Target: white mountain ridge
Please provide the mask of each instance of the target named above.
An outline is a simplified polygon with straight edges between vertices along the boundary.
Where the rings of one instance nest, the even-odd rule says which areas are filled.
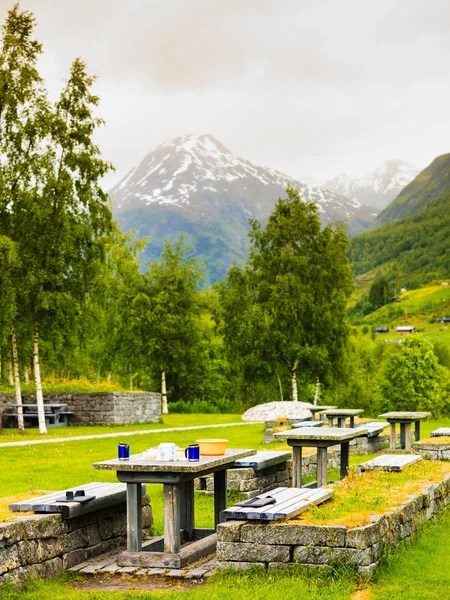
[[[253,165],[250,161],[236,156],[210,135],[188,134],[165,142],[152,151],[111,190],[118,209],[122,209],[132,206],[173,205],[171,206],[198,208],[205,212],[217,213],[213,196],[237,196],[241,202],[241,209],[251,218],[268,217],[278,197],[289,185],[298,189],[303,200],[317,202],[323,220],[358,218],[361,212],[365,219],[368,214],[367,210],[361,210],[362,203],[356,198],[349,198],[339,193],[302,183],[285,174],[275,170]],[[272,201],[265,211],[266,200],[257,197],[262,188],[279,191],[277,195],[272,195]]]
[[[395,159],[386,161],[374,171],[362,177],[352,177],[346,174],[342,174],[326,182],[323,187],[358,201],[366,205],[375,207],[378,211],[384,209],[416,176],[421,170],[413,166],[400,160]]]

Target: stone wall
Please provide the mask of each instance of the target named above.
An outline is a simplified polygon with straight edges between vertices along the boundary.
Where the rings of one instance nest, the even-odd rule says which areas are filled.
[[[0,586],[8,582],[17,583],[32,575],[44,578],[57,577],[62,571],[91,558],[123,545],[126,541],[126,502],[107,509],[103,509],[65,521],[60,514],[39,514],[15,517],[12,522],[0,523]],[[148,496],[142,496],[144,533],[149,535],[152,522],[152,514]]]
[[[70,420],[70,424],[122,424],[159,422],[161,417],[161,394],[150,392],[101,392],[97,393],[44,393],[44,402],[54,403],[58,402],[67,403],[69,411],[74,413]],[[0,394],[0,408],[15,403],[14,394]],[[22,394],[23,401],[32,403],[36,401],[34,394]]]
[[[446,442],[433,442],[421,441],[413,444],[413,452],[421,455],[424,459],[439,460],[450,460],[450,443]]]
[[[363,454],[367,454],[379,452],[385,448],[389,447],[389,436],[384,434],[381,434],[370,437],[366,436],[362,436],[350,441],[349,448],[350,452],[354,453]]]
[[[380,559],[388,548],[397,546],[401,541],[411,537],[420,525],[450,502],[450,473],[441,484],[426,485],[421,492],[411,497],[404,505],[393,507],[386,514],[372,517],[372,521],[369,525],[353,528],[304,524],[284,523],[253,523],[246,521],[229,521],[218,526],[217,556],[219,569],[229,568],[243,570],[259,565],[270,570],[282,568],[289,563],[297,563],[308,567],[328,565],[341,562],[353,564],[361,574],[368,576],[379,564]]]
[[[252,498],[262,493],[267,492],[278,487],[290,487],[292,483],[292,465],[291,461],[287,461],[256,471],[251,467],[227,469],[227,486],[229,491],[236,490],[245,498]],[[303,456],[302,463],[302,470],[303,476],[309,476],[316,473],[317,465],[317,453]],[[209,475],[204,477],[196,479],[194,485],[196,490],[203,490],[212,496],[214,492],[214,486],[213,475]],[[340,452],[335,449],[329,449],[327,453],[328,465],[328,469],[339,467],[340,456]]]

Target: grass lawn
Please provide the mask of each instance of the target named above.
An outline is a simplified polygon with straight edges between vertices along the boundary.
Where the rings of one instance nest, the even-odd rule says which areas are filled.
[[[23,436],[18,434],[16,429],[4,428],[3,433],[0,437],[0,442],[5,442],[68,437],[137,431],[159,429],[175,427],[197,426],[238,422],[242,422],[241,416],[237,414],[171,414],[164,415],[160,423],[142,423],[122,425],[84,425],[50,428],[45,436],[40,435],[38,428],[26,428]]]

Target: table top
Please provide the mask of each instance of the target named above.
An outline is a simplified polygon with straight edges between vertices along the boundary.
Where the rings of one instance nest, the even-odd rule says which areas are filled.
[[[171,473],[194,473],[222,466],[227,469],[230,466],[237,460],[256,454],[256,450],[250,449],[227,449],[224,455],[218,456],[201,456],[199,461],[194,462],[187,459],[180,459],[173,461],[166,461],[144,458],[142,453],[131,456],[129,460],[120,462],[117,458],[96,463],[92,465],[94,469],[136,472]]]
[[[326,405],[314,405],[316,406],[309,407],[308,410],[311,410],[309,411],[314,412],[323,411],[327,409],[333,409],[337,408],[336,406]]]
[[[378,415],[381,417],[385,418],[389,421],[393,421],[397,420],[402,421],[402,420],[409,421],[415,421],[423,419],[432,415],[430,412],[397,412],[393,411],[395,412],[390,412]]]
[[[347,417],[355,416],[359,414],[364,412],[364,409],[347,409],[329,408],[331,409],[326,409],[322,411],[322,414],[325,414],[327,416],[342,417],[349,416]]]
[[[324,428],[299,428],[287,431],[275,433],[274,436],[279,439],[287,440],[308,441],[336,441],[336,443],[349,440],[368,434],[368,429],[363,427],[359,428],[332,428],[328,427]]]

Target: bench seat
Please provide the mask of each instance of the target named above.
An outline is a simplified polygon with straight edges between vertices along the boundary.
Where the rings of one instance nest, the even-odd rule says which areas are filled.
[[[63,518],[68,519],[75,517],[115,505],[126,502],[126,484],[118,483],[93,482],[83,485],[75,486],[69,489],[57,491],[37,498],[26,500],[9,505],[10,510],[16,512],[25,512],[32,511],[36,513],[61,513]],[[67,491],[71,491],[75,492],[84,489],[86,496],[95,496],[95,498],[87,502],[81,503],[75,502],[55,502],[56,499],[63,497]],[[142,494],[145,495],[145,484],[142,488]]]
[[[296,429],[297,428],[301,428],[308,427],[312,428],[313,427],[321,427],[326,423],[323,421],[307,421],[305,422],[301,422],[292,424],[292,428]]]
[[[450,427],[443,427],[439,428],[430,433],[430,437],[450,436]]]
[[[312,505],[317,505],[329,499],[332,494],[332,490],[322,488],[318,489],[292,488],[281,487],[259,495],[258,498],[272,497],[276,499],[275,504],[269,504],[263,507],[239,506],[235,505],[221,512],[221,518],[224,520],[257,520],[268,521],[280,519],[289,519],[305,511]]]
[[[233,469],[238,468],[253,468],[257,472],[272,466],[284,463],[292,459],[292,454],[288,451],[258,451],[255,455],[235,461],[232,466]]]
[[[357,472],[360,473],[369,470],[380,469],[397,472],[402,471],[405,467],[423,459],[420,455],[401,455],[385,454],[377,457],[364,463],[359,464],[357,467]]]

